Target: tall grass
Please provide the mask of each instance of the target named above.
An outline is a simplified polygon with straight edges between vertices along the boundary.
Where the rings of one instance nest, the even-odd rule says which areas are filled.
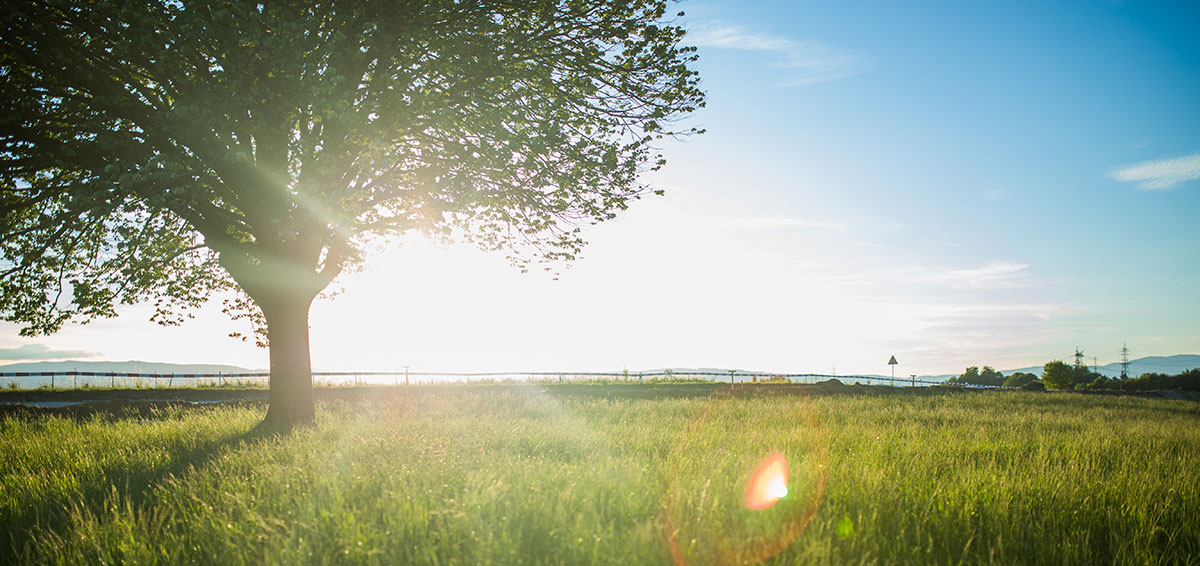
[[[2,563],[317,564],[699,564],[766,560],[770,563],[1200,563],[1200,407],[1183,401],[1007,392],[925,395],[807,397],[774,393],[698,396],[646,393],[636,385],[578,387],[535,384],[487,387],[415,387],[396,394],[320,406],[318,426],[283,437],[248,436],[263,412],[253,407],[161,411],[150,416],[88,418],[8,417],[0,425],[0,523],[9,536],[0,552]],[[768,510],[750,512],[741,505],[747,475],[761,458],[777,450],[786,454],[791,468],[790,495]]]

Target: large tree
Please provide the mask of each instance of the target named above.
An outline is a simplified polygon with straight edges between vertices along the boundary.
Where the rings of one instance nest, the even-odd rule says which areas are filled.
[[[227,311],[260,323],[270,355],[270,404],[265,424],[285,428],[313,419],[308,323],[309,304],[341,273],[363,261],[365,247],[411,231],[465,239],[486,249],[507,251],[517,264],[574,259],[582,244],[578,227],[612,218],[647,191],[638,174],[664,164],[654,140],[696,132],[675,127],[678,119],[703,105],[692,48],[681,46],[684,30],[669,19],[666,0],[491,0],[259,2],[43,0],[5,3],[0,34],[0,317],[23,323],[27,336],[55,332],[66,320],[114,316],[118,305],[153,300],[158,322],[174,324],[216,293],[239,293]]]
[[[1066,364],[1060,360],[1054,360],[1044,364],[1042,376],[1042,380],[1047,387],[1051,389],[1069,390],[1074,388],[1076,382],[1077,372],[1075,368]]]

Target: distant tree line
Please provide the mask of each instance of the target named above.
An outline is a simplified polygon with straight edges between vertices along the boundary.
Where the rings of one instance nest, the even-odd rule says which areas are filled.
[[[1070,365],[1060,360],[1055,360],[1044,364],[1041,377],[1025,372],[1015,372],[1006,377],[990,366],[985,366],[981,369],[977,366],[968,367],[961,375],[948,379],[945,383],[981,386],[1021,387],[1036,382],[1048,389],[1063,390],[1094,390],[1143,391],[1169,389],[1200,391],[1200,368],[1191,369],[1175,375],[1159,373],[1146,373],[1136,378],[1121,379],[1108,377],[1093,371],[1085,365]]]
[[[1048,388],[1061,389],[1090,390],[1138,391],[1161,390],[1177,390],[1200,391],[1200,368],[1195,368],[1173,375],[1158,373],[1145,373],[1136,378],[1122,379],[1115,379],[1091,372],[1081,375],[1073,370],[1070,374],[1059,369],[1055,370],[1056,374],[1064,377],[1054,385],[1046,379],[1050,364],[1046,364],[1047,370],[1042,376]],[[1063,362],[1057,362],[1064,366]]]
[[[967,368],[960,376],[948,379],[946,383],[982,386],[993,386],[1020,387],[1039,379],[1036,375],[1024,372],[1015,372],[1007,377],[990,366],[985,366],[981,369],[975,365]]]

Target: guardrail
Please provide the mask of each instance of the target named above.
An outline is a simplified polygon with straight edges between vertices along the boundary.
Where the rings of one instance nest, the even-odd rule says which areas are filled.
[[[804,383],[835,379],[848,383],[861,382],[909,387],[939,385],[943,382],[920,379],[865,375],[840,375],[813,373],[784,373],[729,371],[688,371],[658,371],[580,372],[535,371],[531,372],[433,372],[411,371],[363,372],[344,371],[330,372],[313,372],[314,383],[331,385],[354,384],[376,385],[470,381],[556,381],[609,380],[639,382],[679,379],[700,379],[717,382],[744,383],[777,380]],[[143,387],[203,386],[238,384],[268,384],[270,372],[224,373],[158,373],[59,371],[55,372],[0,372],[0,387],[18,388]]]

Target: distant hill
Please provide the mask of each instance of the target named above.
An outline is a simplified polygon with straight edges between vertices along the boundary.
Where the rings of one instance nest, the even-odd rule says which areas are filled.
[[[1144,373],[1161,373],[1171,375],[1175,375],[1194,368],[1200,368],[1200,355],[1192,354],[1181,354],[1168,356],[1151,356],[1130,360],[1129,365],[1129,377],[1137,377]],[[1113,378],[1120,377],[1121,369],[1121,362],[1115,362],[1095,367],[1097,372],[1107,377]],[[1022,372],[1031,373],[1040,377],[1043,370],[1042,365],[1004,370],[998,370],[1006,376],[1016,372]],[[939,380],[958,376],[948,375],[930,376],[930,379]],[[1072,363],[1074,360],[1064,359],[1063,362]]]
[[[169,373],[247,373],[258,371],[231,365],[209,364],[180,364],[157,362],[133,361],[116,362],[110,361],[64,361],[60,362],[37,362],[0,365],[0,373],[15,372],[55,372],[76,371],[99,372],[140,373],[162,374]]]

